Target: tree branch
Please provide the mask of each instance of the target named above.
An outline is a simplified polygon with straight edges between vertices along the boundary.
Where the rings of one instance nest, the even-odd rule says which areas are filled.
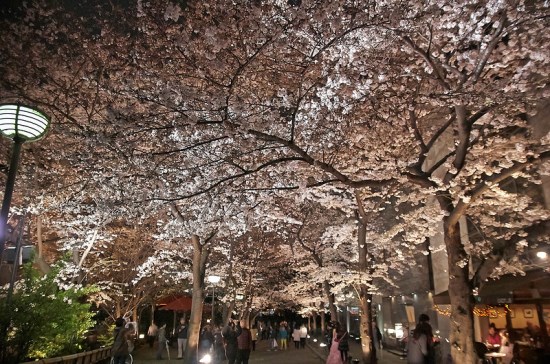
[[[446,77],[446,73],[442,67],[438,64],[436,62],[428,53],[424,51],[413,42],[412,39],[407,36],[401,38],[405,41],[405,43],[407,44],[412,48],[414,52],[421,56],[429,66],[433,69],[437,76],[437,80],[440,85],[446,90],[450,90],[450,86],[448,84],[445,79]]]
[[[299,155],[303,161],[313,166],[315,166],[332,175],[338,180],[344,184],[353,188],[370,187],[379,187],[384,185],[391,181],[391,179],[385,180],[363,180],[357,181],[351,180],[348,176],[343,174],[331,165],[320,161],[314,158],[301,148],[292,142],[273,135],[267,134],[262,132],[249,129],[248,132],[253,135],[263,140],[276,142],[288,148]]]
[[[226,182],[246,176],[254,173],[273,165],[291,161],[302,161],[303,159],[299,157],[285,157],[269,161],[261,165],[254,169],[245,171],[234,175],[228,176],[217,181],[206,188],[193,193],[187,195],[170,198],[154,198],[143,200],[146,201],[154,201],[152,200],[172,202],[185,199],[191,198],[199,195],[204,194],[212,190]]]
[[[497,175],[487,176],[482,180],[478,186],[470,191],[466,196],[470,198],[468,203],[461,199],[452,211],[448,221],[450,225],[456,224],[462,215],[464,214],[470,203],[479,197],[493,185],[498,183],[529,166],[535,162],[546,158],[550,158],[550,151],[545,151],[536,156],[531,156],[527,157],[527,161],[522,163],[517,162],[511,167],[505,170],[501,173]]]
[[[500,40],[500,37],[503,31],[506,20],[506,14],[504,11],[499,20],[500,23],[491,40],[479,58],[476,66],[472,74],[472,79],[471,83],[474,84],[477,82],[491,54]]]

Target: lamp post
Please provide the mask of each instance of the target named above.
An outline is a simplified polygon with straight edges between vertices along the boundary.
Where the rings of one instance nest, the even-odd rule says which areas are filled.
[[[15,182],[15,178],[18,166],[23,143],[37,140],[43,137],[46,133],[50,124],[50,119],[43,113],[37,109],[19,104],[0,104],[0,133],[4,136],[13,140],[13,145],[10,163],[3,201],[0,213],[0,260],[2,256],[5,246],[8,216]]]
[[[220,282],[221,278],[220,276],[215,275],[211,275],[209,276],[208,277],[208,281],[213,284],[212,285],[213,292],[212,295],[212,325],[214,325],[214,321],[215,297],[215,285]]]

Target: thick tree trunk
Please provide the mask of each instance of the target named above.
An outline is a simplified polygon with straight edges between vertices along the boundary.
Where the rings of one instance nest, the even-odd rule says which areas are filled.
[[[451,355],[454,363],[475,363],[477,359],[474,348],[474,335],[473,318],[474,298],[472,293],[472,289],[469,277],[469,267],[467,254],[464,250],[461,242],[459,224],[457,223],[451,226],[445,221],[444,237],[448,256],[449,276],[449,285],[448,290],[451,304],[450,331]]]
[[[203,310],[204,293],[205,283],[204,283],[206,264],[209,253],[209,249],[203,249],[198,236],[193,235],[191,239],[193,244],[193,285],[192,306],[188,330],[188,338],[187,345],[184,356],[184,364],[194,364],[198,363],[198,348]]]
[[[368,293],[367,285],[361,285],[361,295],[360,299],[361,307],[361,319],[360,324],[361,330],[362,358],[364,363],[377,363],[376,353],[373,340],[372,325],[373,320],[372,313],[372,295]]]
[[[373,319],[372,316],[372,295],[368,293],[368,288],[366,284],[360,284],[360,291],[361,315],[360,319],[362,352],[362,357],[363,363],[367,363],[371,364],[377,362],[376,355],[373,351],[374,347],[373,343],[372,326]],[[359,218],[358,237],[358,248],[359,252],[358,269],[361,272],[368,272],[368,261],[367,257],[368,253],[366,238],[366,225],[363,219]]]

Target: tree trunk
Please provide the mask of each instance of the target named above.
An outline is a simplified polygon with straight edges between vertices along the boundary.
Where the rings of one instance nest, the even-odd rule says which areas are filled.
[[[377,363],[376,353],[373,340],[372,325],[373,318],[372,317],[372,295],[368,293],[368,289],[366,285],[362,285],[360,290],[361,294],[360,300],[361,306],[361,322],[360,320],[361,333],[362,355],[363,363],[371,363],[369,364]]]
[[[324,279],[323,283],[323,287],[325,295],[326,296],[328,300],[330,313],[331,317],[331,320],[336,321],[337,319],[337,312],[335,304],[334,294],[330,292],[330,285],[328,281]]]
[[[233,269],[234,261],[233,257],[234,253],[234,242],[231,242],[228,260],[229,264],[227,272],[226,283],[226,294],[229,293],[232,297],[229,303],[223,303],[222,322],[222,327],[226,326],[231,318],[233,310],[235,309],[235,298],[236,300],[235,287],[233,273]]]
[[[317,311],[314,311],[312,314],[313,323],[312,326],[312,332],[313,334],[317,334],[317,319],[318,315]]]
[[[321,304],[320,312],[321,320],[321,334],[324,334],[326,330],[326,316],[323,305]]]
[[[188,338],[187,345],[184,356],[184,364],[194,364],[198,363],[198,351],[199,339],[203,310],[204,293],[205,285],[204,280],[205,276],[206,264],[210,251],[206,249],[200,244],[199,236],[193,235],[191,239],[193,244],[193,285],[192,306],[188,330]]]
[[[472,289],[469,277],[469,267],[467,255],[463,248],[460,237],[460,231],[458,222],[450,226],[445,219],[444,237],[448,256],[449,276],[449,282],[448,291],[451,305],[450,330],[450,335],[451,355],[454,363],[475,363],[477,359],[474,347],[474,337],[473,318],[474,298],[472,293]],[[457,264],[462,262],[462,267]]]
[[[122,310],[120,301],[117,300],[115,306],[115,315],[114,319],[116,319],[122,316]]]
[[[369,294],[367,285],[362,283],[359,290],[361,307],[360,319],[362,352],[363,363],[377,363],[376,355],[374,351],[372,328],[372,324],[373,320],[372,315],[372,294]],[[366,238],[366,224],[364,218],[358,217],[359,224],[358,229],[358,248],[359,252],[358,265],[358,271],[369,273],[368,261],[367,257],[368,253]],[[362,207],[360,207],[360,211],[362,211]]]
[[[252,299],[253,298],[245,297],[246,301],[246,305],[244,305],[243,310],[243,311],[241,314],[241,320],[243,320],[247,323],[247,327],[251,328],[250,327],[250,315],[252,308]]]

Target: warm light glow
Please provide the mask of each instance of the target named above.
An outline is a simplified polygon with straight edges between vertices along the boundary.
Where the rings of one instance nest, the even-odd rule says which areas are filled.
[[[30,107],[16,104],[0,104],[0,133],[9,138],[13,139],[18,138],[27,141],[37,140],[44,136],[49,126],[50,122],[49,118],[41,112]]]
[[[321,344],[320,342],[320,347],[326,347],[327,345],[326,344],[322,342]]]
[[[395,335],[396,339],[400,339],[404,337],[404,331],[403,326],[401,323],[397,323],[396,325],[395,323]]]
[[[536,256],[540,259],[546,260],[547,258],[547,253],[544,251],[540,251],[536,253]]]
[[[212,362],[212,358],[210,354],[206,354],[199,362],[202,363],[210,363]]]
[[[503,306],[505,307],[497,306],[486,305],[473,308],[473,315],[480,317],[506,317],[507,312],[511,311],[508,305]],[[442,308],[437,305],[434,305],[434,308],[437,313],[444,316],[451,316],[451,307],[446,308]]]
[[[216,275],[211,275],[207,277],[208,281],[209,282],[215,284],[219,283],[221,279],[221,277]]]
[[[144,339],[145,338],[145,334],[140,334],[139,337],[139,339]]]
[[[316,337],[314,340],[313,338],[313,342],[317,342],[317,341]]]

